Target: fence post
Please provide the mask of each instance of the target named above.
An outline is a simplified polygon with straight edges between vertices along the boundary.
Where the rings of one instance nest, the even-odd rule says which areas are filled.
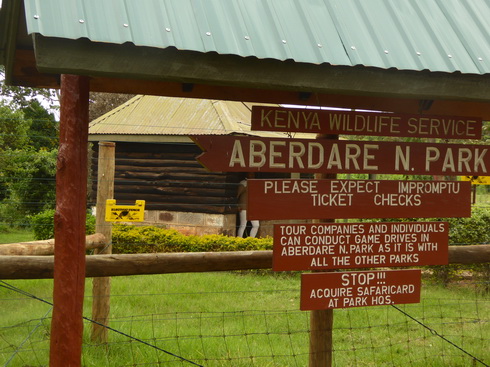
[[[310,337],[309,360],[309,367],[332,367],[333,347],[333,320],[334,315],[332,309],[327,309],[325,310],[316,310],[310,311]],[[314,175],[316,179],[335,179],[337,178],[336,174],[329,174],[319,173]],[[338,140],[338,135],[325,135],[319,134],[316,139],[325,139]],[[325,220],[314,220],[316,221],[326,223],[335,222],[335,219],[329,219]]]
[[[95,250],[94,254],[112,254],[112,224],[105,221],[105,215],[106,199],[113,199],[114,193],[115,155],[115,143],[109,142],[99,142],[97,186],[96,219],[96,233],[101,233],[106,237],[107,243],[105,247],[100,249]],[[110,299],[111,277],[100,277],[93,279],[92,299],[92,320],[104,325],[108,325],[110,309]],[[108,329],[98,324],[92,323],[91,341],[99,343],[108,343]]]
[[[53,313],[51,323],[50,352],[50,367],[74,366],[81,366],[83,326],[83,307],[85,280],[85,241],[87,180],[88,108],[90,82],[88,77],[63,74],[61,78],[60,127],[60,141],[57,162],[56,185],[56,208],[54,220],[55,238],[56,243],[54,252]]]

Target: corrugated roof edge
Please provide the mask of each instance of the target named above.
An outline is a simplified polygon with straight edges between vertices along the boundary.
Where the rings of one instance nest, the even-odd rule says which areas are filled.
[[[136,95],[136,96],[130,99],[124,103],[104,114],[91,121],[89,124],[89,128],[94,126],[111,116],[126,108],[140,100],[144,96],[142,95]]]

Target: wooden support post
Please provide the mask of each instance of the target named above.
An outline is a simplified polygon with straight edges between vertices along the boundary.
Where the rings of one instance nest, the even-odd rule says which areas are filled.
[[[105,221],[106,199],[113,199],[114,193],[115,153],[115,143],[107,142],[99,142],[98,168],[97,189],[96,218],[96,232],[101,233],[108,239],[107,246],[104,248],[95,250],[95,254],[112,254],[112,224]],[[110,310],[110,301],[111,277],[93,278],[93,288],[92,293],[93,297],[92,310],[92,319],[103,325],[108,325]],[[108,329],[98,324],[94,323],[92,325],[91,341],[98,343],[108,343]]]
[[[83,325],[83,305],[85,278],[85,233],[87,184],[88,122],[89,80],[86,76],[61,75],[60,142],[57,164],[56,187],[55,238],[53,308],[50,345],[50,367],[81,366],[81,360]]]
[[[333,325],[334,315],[332,309],[327,309],[325,310],[316,310],[310,311],[310,338],[309,361],[309,367],[331,367],[333,358]],[[318,179],[336,179],[336,174],[326,174],[320,173],[314,175]],[[318,135],[316,139],[327,139],[338,140],[338,135]],[[335,222],[334,219],[320,220],[319,222],[326,223]]]

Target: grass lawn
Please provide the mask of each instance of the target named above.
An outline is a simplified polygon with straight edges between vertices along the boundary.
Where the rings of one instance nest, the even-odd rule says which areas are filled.
[[[112,278],[111,317],[110,327],[204,366],[308,366],[309,313],[299,311],[299,276],[262,275],[253,273],[217,273],[153,275]],[[442,335],[465,351],[488,364],[490,360],[489,340],[490,330],[490,296],[475,291],[472,284],[444,287],[426,284],[422,288],[421,304],[397,305],[401,311],[389,306],[334,310],[334,366],[479,366],[464,352],[437,336]],[[48,365],[50,316],[50,306],[0,287],[0,308],[3,314],[0,320],[0,365],[15,366],[43,366]],[[183,366],[192,365],[160,350],[154,349],[113,331],[109,332],[110,343],[104,346],[93,344],[90,340],[90,324],[86,321],[84,334],[83,366]],[[6,282],[51,302],[52,280],[18,280]],[[91,318],[91,279],[86,286],[85,316]],[[406,316],[405,312],[433,330],[428,330]]]
[[[35,240],[33,232],[29,230],[21,229],[7,229],[3,230],[0,230],[0,245],[3,244],[22,242],[34,241]]]

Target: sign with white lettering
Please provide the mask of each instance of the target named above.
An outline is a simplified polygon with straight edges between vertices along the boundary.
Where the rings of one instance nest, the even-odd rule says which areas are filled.
[[[395,222],[377,223],[352,223],[278,224],[274,225],[273,260],[272,270],[277,271],[293,271],[339,269],[385,267],[417,266],[430,265],[443,265],[448,264],[448,230],[449,226],[447,222]]]
[[[192,136],[192,139],[205,151],[196,158],[211,171],[234,172],[297,172],[320,173],[369,173],[427,175],[485,175],[490,169],[490,156],[487,145],[442,144],[422,143],[348,141],[340,141],[328,139],[297,139],[226,136]]]
[[[389,270],[387,271],[332,272],[328,273],[309,273],[301,275],[301,293],[300,310],[316,310],[370,306],[415,303],[420,303],[421,270]]]
[[[481,139],[482,129],[482,119],[475,117],[417,115],[374,112],[366,112],[293,108],[262,106],[252,106],[251,130],[287,132],[296,132],[330,134],[378,136],[418,137],[429,138],[456,139]]]
[[[440,217],[471,217],[471,183],[461,181],[407,181],[385,180],[343,180],[259,179],[250,179],[248,183],[248,197],[247,216],[252,220],[321,219],[352,218],[417,218]]]

